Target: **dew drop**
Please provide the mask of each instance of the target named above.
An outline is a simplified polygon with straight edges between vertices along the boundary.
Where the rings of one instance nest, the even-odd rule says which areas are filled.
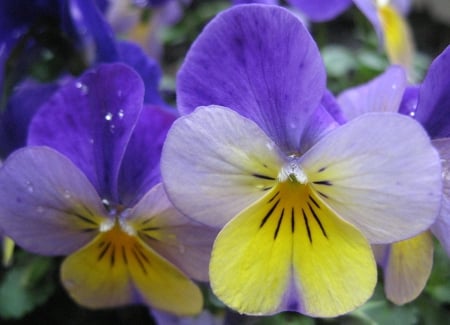
[[[44,208],[42,206],[38,206],[36,209],[36,211],[38,214],[42,214],[44,212]]]
[[[70,191],[66,190],[64,190],[63,196],[65,197],[63,198],[69,199],[71,198],[71,194]]]
[[[123,94],[122,90],[118,90],[117,93],[117,95],[120,99],[123,95]]]
[[[110,121],[112,120],[113,116],[114,115],[110,112],[108,112],[105,116],[105,120]]]
[[[33,193],[34,192],[34,188],[33,184],[29,181],[27,181],[26,184],[27,191],[30,193]]]
[[[93,138],[89,138],[88,142],[91,144],[94,144],[94,139]]]
[[[184,245],[179,245],[178,248],[180,253],[183,254],[184,254],[185,250],[185,249]]]
[[[87,85],[83,84],[82,82],[78,81],[75,85],[77,89],[79,89],[82,95],[84,95],[88,94],[88,89]]]
[[[110,132],[112,135],[115,131],[116,126],[113,124],[111,124],[110,127]]]
[[[412,111],[408,114],[412,117],[415,117],[415,111]]]
[[[122,109],[120,109],[118,113],[118,115],[119,119],[123,119],[124,115],[124,110]]]

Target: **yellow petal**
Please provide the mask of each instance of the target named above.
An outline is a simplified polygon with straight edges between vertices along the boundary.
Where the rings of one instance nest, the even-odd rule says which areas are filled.
[[[11,265],[12,264],[14,249],[15,245],[14,241],[10,238],[5,236],[4,238],[3,236],[3,256],[2,265],[6,267]]]
[[[219,234],[214,245],[210,266],[210,276],[212,289],[223,302],[239,312],[249,314],[270,314],[285,310],[295,310],[306,314],[325,317],[338,315],[350,311],[365,302],[371,295],[376,282],[376,266],[369,244],[359,231],[333,214],[308,187],[298,183],[294,180],[287,180],[276,187],[266,196],[242,212],[226,225]]]
[[[383,5],[378,7],[378,13],[382,26],[384,38],[384,45],[390,62],[394,64],[399,64],[408,69],[412,68],[412,63],[414,52],[414,45],[409,26],[403,16],[394,8],[390,5]]]
[[[202,296],[199,288],[175,267],[148,247],[137,237],[126,233],[116,224],[112,229],[99,235],[89,244],[80,250],[66,258],[62,265],[61,274],[62,281],[72,298],[80,304],[87,307],[94,308],[114,307],[142,301],[156,308],[169,312],[181,315],[192,315],[200,312],[202,307]]]
[[[426,232],[407,240],[391,244],[388,252],[387,259],[384,266],[384,274],[385,292],[388,299],[398,305],[407,303],[415,299],[423,290],[430,275],[433,262],[433,241],[430,232]]]

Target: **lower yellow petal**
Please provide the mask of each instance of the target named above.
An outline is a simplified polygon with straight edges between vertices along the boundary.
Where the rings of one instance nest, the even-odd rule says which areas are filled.
[[[153,251],[140,239],[123,231],[117,223],[112,229],[99,235],[89,244],[80,250],[66,258],[61,269],[62,282],[74,300],[85,307],[96,308],[114,307],[139,302],[143,302],[156,308],[179,315],[191,315],[201,312],[203,300],[200,289],[173,265]]]
[[[376,281],[376,266],[370,246],[361,233],[352,226],[336,217],[307,186],[289,180],[279,184],[266,196],[242,212],[226,225],[219,234],[213,248],[210,266],[210,278],[213,291],[225,304],[242,313],[251,314],[270,314],[285,310],[294,310],[310,315],[326,317],[338,315],[350,311],[365,302],[372,294]]]
[[[398,305],[404,304],[413,300],[421,293],[424,288],[432,270],[434,245],[430,232],[425,232],[410,239],[391,244],[388,251],[384,266],[384,274],[385,292],[388,299]]]
[[[388,56],[391,63],[395,64],[399,64],[406,68],[411,68],[414,51],[413,42],[410,29],[406,21],[396,9],[389,5],[383,5],[378,8],[378,12],[383,30],[385,47]]]
[[[6,267],[11,265],[12,264],[13,256],[14,251],[15,243],[11,238],[5,236],[4,238],[3,236],[3,258],[2,265]]]
[[[311,203],[302,210],[304,226],[302,231],[294,237],[294,272],[296,276],[298,289],[302,298],[303,312],[312,316],[331,317],[346,313],[363,304],[372,295],[377,279],[376,263],[369,243],[359,230],[348,223],[340,219],[322,203],[318,197],[310,193]]]

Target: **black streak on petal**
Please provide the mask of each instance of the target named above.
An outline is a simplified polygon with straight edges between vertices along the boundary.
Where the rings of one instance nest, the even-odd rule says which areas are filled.
[[[281,225],[283,219],[284,213],[284,208],[283,208],[279,219],[278,222],[274,235],[274,240],[276,239]]]
[[[325,230],[321,222],[316,213],[312,207],[309,203],[309,202],[307,203],[310,210],[313,215],[314,218],[318,224],[323,234],[326,238],[328,238]]]
[[[262,228],[268,219],[272,214],[279,203],[280,201],[280,199],[278,199],[272,207],[267,213],[263,219],[260,225],[260,228]]]
[[[311,200],[316,207],[320,209],[320,208],[319,204],[315,201],[311,195],[308,195],[310,200]]]
[[[263,175],[261,174],[254,173],[252,174],[251,175],[257,178],[268,180],[274,180],[276,179],[270,176]]]
[[[121,246],[122,257],[124,261],[124,262],[127,266],[128,262],[128,261],[125,248],[124,246]]]
[[[111,245],[111,241],[110,243],[109,241],[100,253],[97,260],[100,261],[105,255]]]
[[[332,185],[331,181],[327,180],[322,180],[324,181],[314,181],[313,183],[317,185],[321,185],[332,186]]]
[[[294,207],[292,207],[291,210],[291,232],[294,233],[295,229],[295,214]]]
[[[310,229],[308,219],[305,212],[303,208],[302,207],[302,212],[305,224],[307,231],[308,236],[310,243],[311,245],[312,243],[312,238]]]

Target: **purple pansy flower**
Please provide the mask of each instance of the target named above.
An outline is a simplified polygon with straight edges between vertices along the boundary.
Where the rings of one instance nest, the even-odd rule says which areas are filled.
[[[175,115],[154,107],[143,106],[144,84],[135,72],[123,64],[100,65],[64,86],[34,115],[28,138],[29,146],[11,153],[0,171],[0,227],[23,248],[35,253],[49,255],[69,255],[64,261],[61,268],[62,283],[74,299],[82,305],[93,308],[118,306],[133,303],[143,303],[167,312],[183,315],[195,314],[202,310],[202,296],[200,290],[188,277],[207,281],[206,265],[208,261],[212,233],[207,227],[199,225],[187,219],[170,204],[160,183],[159,160],[162,145],[169,127],[175,119]]]
[[[450,130],[449,126],[450,108],[450,97],[448,91],[450,87],[450,46],[434,60],[422,84],[418,86],[408,86],[404,70],[397,66],[391,67],[384,73],[367,84],[345,91],[338,98],[344,117],[349,120],[368,112],[399,112],[413,117],[421,123],[433,140],[432,143],[439,151],[443,165],[443,174],[444,188],[440,214],[436,221],[431,227],[431,231],[439,240],[450,257],[450,196],[448,175],[448,166],[450,159]],[[425,286],[431,271],[433,262],[433,242],[429,231],[411,239],[385,246],[376,248],[379,261],[383,268],[385,275],[385,289],[387,297],[396,304],[403,304],[416,298],[422,291]]]
[[[439,207],[441,192],[441,171],[439,158],[426,134],[416,121],[398,114],[368,114],[339,127],[324,106],[325,84],[325,70],[316,45],[302,23],[287,10],[276,6],[254,5],[240,5],[223,12],[210,22],[191,47],[178,75],[177,94],[179,109],[184,116],[175,121],[167,137],[163,150],[161,165],[163,179],[169,198],[180,211],[205,224],[222,228],[214,243],[210,265],[210,280],[213,291],[224,303],[243,314],[272,314],[286,309],[316,316],[334,316],[350,311],[365,302],[371,295],[376,282],[376,267],[370,243],[388,243],[413,236],[430,226],[434,221]],[[409,217],[417,214],[413,223]]]

